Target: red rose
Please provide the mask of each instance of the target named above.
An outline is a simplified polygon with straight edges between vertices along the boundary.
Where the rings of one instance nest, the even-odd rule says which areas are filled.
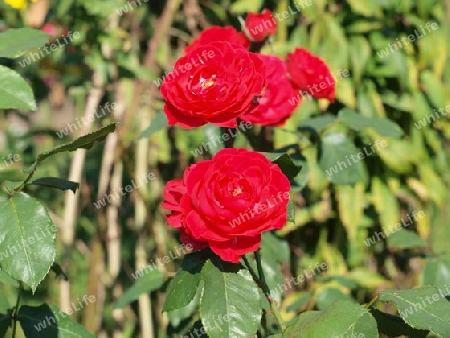
[[[284,125],[287,119],[295,112],[301,101],[296,101],[292,106],[291,102],[293,97],[297,95],[296,91],[287,77],[286,63],[281,58],[274,56],[258,54],[264,62],[266,67],[266,87],[258,101],[259,104],[256,109],[240,117],[242,120],[266,126],[279,126]]]
[[[168,224],[181,230],[181,240],[185,245],[190,244],[197,248],[208,247],[225,261],[238,262],[242,255],[256,250],[260,245],[262,232],[282,228],[287,220],[287,207],[289,200],[290,183],[279,167],[271,162],[262,154],[241,148],[228,148],[220,151],[210,160],[202,161],[189,167],[185,172],[183,180],[169,181],[164,190],[164,200],[162,207],[173,212],[167,216]]]
[[[334,102],[335,94],[335,80],[325,62],[320,58],[312,54],[308,51],[302,48],[296,48],[293,53],[289,53],[286,60],[288,73],[294,85],[303,92],[305,91],[315,98],[327,98],[329,101]]]
[[[247,33],[247,35],[251,41],[259,42],[263,41],[267,38],[274,35],[276,33],[277,25],[276,20],[274,19],[270,10],[265,10],[261,13],[248,13],[247,17],[245,21],[245,26]]]
[[[265,66],[256,54],[249,52],[241,46],[221,41],[217,41],[197,48],[175,62],[174,71],[166,76],[160,90],[166,102],[164,108],[170,125],[177,124],[184,128],[192,128],[201,126],[207,123],[211,123],[226,127],[236,127],[236,118],[258,106],[253,99],[263,91],[265,72]]]
[[[242,46],[247,49],[249,48],[250,42],[247,38],[243,32],[237,32],[235,28],[230,26],[224,27],[217,26],[213,26],[201,32],[199,36],[189,45],[185,48],[184,52],[188,53],[201,45],[209,44],[209,43],[217,41],[225,41],[238,44]]]

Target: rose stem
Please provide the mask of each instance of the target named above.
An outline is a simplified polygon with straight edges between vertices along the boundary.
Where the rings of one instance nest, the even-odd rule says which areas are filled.
[[[259,274],[259,278],[252,268],[246,256],[243,256],[242,258],[248,270],[259,287],[261,288],[269,302],[271,306],[271,309],[274,315],[276,320],[280,326],[283,332],[285,328],[285,324],[282,319],[281,314],[275,301],[270,295],[270,290],[265,280],[265,276],[262,268],[261,259],[259,248],[255,253],[255,259],[257,263],[258,272]]]

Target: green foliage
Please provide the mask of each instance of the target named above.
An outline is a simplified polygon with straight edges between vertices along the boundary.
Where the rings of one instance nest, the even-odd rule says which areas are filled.
[[[260,255],[237,264],[224,263],[207,250],[187,254],[179,267],[176,261],[141,277],[121,293],[131,281],[124,275],[137,261],[166,253],[179,240],[166,225],[159,207],[165,182],[179,177],[187,165],[212,156],[226,145],[218,143],[197,157],[191,151],[224,134],[222,129],[210,124],[192,131],[169,127],[156,90],[153,80],[167,72],[203,24],[240,26],[236,16],[268,8],[279,14],[294,8],[291,1],[220,0],[188,5],[181,1],[170,2],[174,8],[167,9],[164,2],[146,2],[119,17],[115,11],[126,3],[116,0],[102,2],[63,0],[52,2],[46,19],[81,34],[81,38],[25,68],[13,62],[47,43],[50,35],[28,28],[11,28],[0,34],[0,74],[0,109],[5,111],[5,151],[23,154],[24,162],[0,171],[0,179],[5,188],[0,197],[0,337],[9,336],[18,322],[26,337],[91,337],[102,334],[135,337],[150,319],[155,337],[170,338],[196,331],[211,337],[360,337],[396,336],[425,337],[434,334],[445,338],[450,335],[448,292],[450,282],[448,213],[444,210],[449,196],[449,118],[438,110],[448,107],[450,68],[449,64],[448,6],[438,0],[400,1],[319,0],[278,22],[278,31],[271,44],[264,45],[262,52],[283,57],[295,47],[306,48],[325,60],[337,78],[335,104],[304,98],[295,115],[281,128],[274,128],[273,149],[264,149],[263,154],[276,163],[292,182],[287,225],[278,232],[263,234]],[[55,132],[41,120],[35,133],[19,135],[6,119],[14,110],[45,111],[58,87],[48,81],[66,87],[64,101],[72,101],[78,112],[86,109],[84,99],[93,88],[105,90],[104,99],[120,100],[125,111],[122,138],[141,142],[128,147],[119,142],[112,153],[99,154],[98,147],[92,148],[83,168],[83,184],[66,180],[68,152],[91,148],[117,129],[116,116],[102,119],[98,130],[62,145],[54,144]],[[35,301],[44,298],[50,303],[58,302],[57,287],[48,271],[54,271],[58,278],[68,277],[75,293],[104,287],[104,301],[98,318],[62,316],[56,307]],[[158,173],[158,179],[102,213],[93,211],[90,201],[97,192],[112,193],[117,181],[135,178],[136,170],[144,168]],[[78,208],[74,243],[57,243],[54,220],[65,213],[61,191],[45,188],[69,189],[83,197]],[[20,14],[0,1],[0,29],[23,26],[28,8]],[[234,147],[258,147],[265,142],[263,131],[257,126],[233,139]],[[398,44],[428,22],[436,22],[440,28],[409,44]],[[58,323],[38,333],[35,327],[47,317],[55,316]],[[101,323],[93,336],[77,321]],[[144,310],[145,302],[136,306],[137,299],[149,293],[150,307]],[[63,258],[71,261],[70,271],[66,271],[55,262]],[[324,261],[328,268],[313,274],[313,266]],[[403,225],[414,210],[425,214]],[[92,77],[93,72],[104,81],[100,89]],[[135,96],[144,83],[143,100]],[[144,207],[148,225],[138,214]],[[68,254],[68,246],[77,247],[76,253]],[[24,241],[23,250],[11,249]],[[145,143],[149,148],[132,148]],[[288,281],[297,276],[297,285]],[[55,211],[50,219],[48,208]]]
[[[51,187],[64,190],[71,189],[74,193],[78,187],[78,183],[54,177],[42,177],[31,182],[29,181],[42,161],[57,153],[72,151],[82,148],[89,149],[97,142],[103,140],[107,135],[115,130],[115,122],[91,134],[84,136],[69,143],[38,155],[33,165],[23,172],[29,175],[21,182],[4,181],[9,194],[8,200],[0,202],[0,222],[2,226],[2,234],[0,244],[1,259],[0,264],[3,283],[11,284],[11,281],[17,281],[19,288],[16,306],[8,310],[6,315],[2,315],[0,333],[3,337],[10,326],[13,326],[13,337],[16,331],[16,321],[20,322],[25,335],[29,337],[39,336],[38,332],[42,329],[47,329],[45,336],[84,337],[94,337],[82,326],[78,324],[54,307],[44,304],[38,307],[20,306],[20,295],[25,287],[30,288],[33,294],[54,265],[56,253],[56,233],[58,229],[49,216],[46,207],[36,199],[21,191],[26,184]],[[36,104],[31,88],[17,73],[4,66],[0,66],[0,81],[4,87],[0,92],[0,108],[10,108],[36,110]],[[48,39],[48,35],[36,30],[26,29],[11,30],[1,34],[0,57],[15,57],[21,52],[28,48],[42,46]],[[54,326],[46,328],[46,321],[48,316],[53,318],[56,322]],[[7,179],[21,176],[7,175]]]

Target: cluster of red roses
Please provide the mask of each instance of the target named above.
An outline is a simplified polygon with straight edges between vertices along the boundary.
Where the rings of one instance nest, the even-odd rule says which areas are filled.
[[[308,92],[312,97],[329,99],[334,102],[335,90],[334,81],[313,91],[312,88],[326,79],[333,79],[329,68],[320,58],[301,48],[297,48],[287,55],[286,61],[276,56],[252,53],[248,51],[252,41],[260,42],[275,33],[276,23],[269,10],[259,13],[249,13],[245,23],[245,33],[238,32],[232,27],[212,27],[202,32],[198,38],[185,48],[185,55],[176,62],[174,69],[184,69],[191,59],[201,60],[195,67],[186,67],[191,70],[166,78],[160,90],[166,102],[164,109],[170,125],[177,124],[185,128],[194,128],[210,123],[225,127],[236,127],[236,119],[267,126],[281,126],[294,112],[300,103],[293,105],[287,101],[296,95],[296,91]],[[208,53],[215,56],[204,60],[200,57]]]
[[[166,102],[164,108],[170,125],[178,125],[184,128],[194,128],[209,123],[224,127],[236,127],[237,119],[267,126],[283,125],[296,109],[299,103],[294,106],[287,102],[300,90],[309,92],[312,97],[334,100],[335,90],[334,82],[313,92],[310,88],[331,75],[327,65],[318,57],[299,47],[287,56],[286,61],[278,57],[249,52],[251,42],[264,43],[276,30],[276,22],[267,10],[259,14],[250,12],[245,22],[244,33],[238,32],[232,27],[212,27],[202,32],[198,38],[185,48],[185,55],[176,62],[174,69],[184,69],[165,78],[160,90]],[[182,179],[169,181],[165,187],[163,207],[172,212],[167,217],[168,224],[180,230],[182,243],[190,244],[196,249],[210,248],[224,260],[237,263],[243,254],[257,250],[260,244],[262,232],[282,228],[287,220],[287,199],[243,222],[237,227],[230,226],[240,215],[256,208],[270,198],[290,191],[290,182],[278,167],[261,154],[243,149],[224,149],[216,154],[212,160],[202,161],[187,168]],[[191,60],[199,60],[193,68]],[[206,59],[205,55],[214,55]]]

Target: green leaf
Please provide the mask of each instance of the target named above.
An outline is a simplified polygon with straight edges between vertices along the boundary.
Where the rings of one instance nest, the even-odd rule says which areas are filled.
[[[135,2],[136,5],[132,5],[127,3],[120,0],[111,0],[99,2],[93,2],[89,0],[81,0],[80,3],[84,7],[87,12],[93,16],[97,16],[101,18],[106,18],[112,13],[116,13],[122,15],[128,13],[132,13],[133,11],[139,8],[134,6],[139,5],[139,2]],[[141,0],[141,2],[145,7],[144,3],[148,1]]]
[[[55,250],[56,227],[48,215],[47,211],[43,205],[35,199],[24,193],[18,193],[10,197],[7,202],[0,203],[0,222],[2,225],[2,230],[0,234],[0,252],[3,256],[0,262],[2,269],[11,277],[22,282],[31,288],[34,294],[37,286],[47,274],[54,261],[56,251]]]
[[[24,79],[16,72],[4,66],[0,65],[0,109],[18,109],[36,111],[36,104],[32,89]]]
[[[446,107],[446,93],[442,84],[440,80],[435,77],[431,71],[425,70],[420,73],[420,79],[422,83],[423,88],[426,92],[433,105],[436,107]]]
[[[258,12],[263,4],[263,0],[236,0],[230,7],[230,12],[233,13]]]
[[[68,152],[74,151],[81,148],[85,149],[89,149],[97,142],[103,141],[107,136],[109,134],[115,131],[116,124],[120,122],[114,122],[96,131],[76,139],[69,143],[56,147],[49,151],[39,154],[35,162],[31,167],[27,168],[26,172],[34,171],[36,166],[41,162],[47,158],[57,153],[65,152],[70,151]]]
[[[260,297],[257,286],[247,270],[240,270],[239,273],[221,272],[211,261],[207,261],[204,266],[201,272],[202,279],[204,283],[204,289],[201,300],[200,307],[200,313],[202,322],[209,336],[216,338],[243,337],[254,336],[259,326],[261,318]]]
[[[296,165],[287,153],[275,153],[261,152],[261,154],[262,154],[268,158],[271,162],[278,165],[286,177],[290,180],[294,179],[297,176],[301,169],[301,165]]]
[[[8,192],[12,193],[17,187],[21,186],[23,181],[5,181],[4,183],[6,188],[8,191]]]
[[[72,142],[56,147],[49,151],[39,154],[36,159],[33,165],[23,171],[29,174],[26,180],[19,186],[14,189],[15,192],[21,190],[34,173],[36,169],[37,165],[49,157],[57,153],[63,152],[74,151],[80,148],[86,149],[90,149],[95,143],[104,140],[108,134],[114,132],[118,122],[114,122],[94,132],[81,137],[72,141]]]
[[[0,182],[3,181],[19,181],[25,179],[26,176],[20,171],[18,170],[14,170],[7,169],[0,171]]]
[[[178,309],[180,309],[188,305],[195,297],[201,280],[200,272],[205,261],[204,255],[200,252],[196,252],[185,256],[181,266],[177,273],[170,283],[167,290],[165,303],[163,309],[163,311],[169,312]]]
[[[294,202],[290,198],[287,208],[287,222],[294,223],[295,223],[295,206]]]
[[[283,333],[283,337],[288,338],[296,338],[300,337],[305,338],[328,337],[351,337],[363,333],[365,338],[379,338],[376,321],[365,308],[353,301],[342,300],[338,300],[326,310],[322,312],[318,311],[309,311],[300,315],[294,323],[288,327]]]
[[[435,286],[439,288],[443,288],[445,286],[449,285],[450,281],[450,262],[447,260],[434,259],[430,259],[427,263],[422,274],[423,278],[422,285],[431,285]]]
[[[172,326],[179,326],[182,321],[192,316],[197,308],[199,304],[200,298],[200,292],[197,292],[197,294],[191,302],[187,305],[186,306],[179,309],[173,310],[167,313],[167,315]]]
[[[404,133],[402,129],[394,122],[388,119],[382,118],[369,118],[365,116],[361,115],[349,108],[343,108],[339,113],[338,118],[345,124],[352,129],[357,131],[361,131],[367,128],[373,128],[380,136],[395,137],[401,137]]]
[[[394,232],[388,236],[387,242],[389,248],[397,248],[401,249],[412,248],[423,248],[428,246],[428,242],[423,239],[415,232],[409,230],[401,229]]]
[[[332,305],[335,301],[340,300],[346,300],[355,303],[355,302],[352,297],[348,294],[343,293],[341,290],[333,287],[328,287],[323,290],[316,298],[316,303],[318,310],[325,310]]]
[[[289,246],[286,240],[281,239],[272,232],[266,232],[262,234],[261,255],[263,257],[269,257],[279,263],[289,262],[290,252]]]
[[[296,165],[301,166],[301,170],[299,174],[295,177],[291,186],[291,191],[296,192],[298,192],[304,189],[307,185],[311,174],[309,165],[306,158],[302,156],[302,155],[298,153],[295,153],[290,155],[292,160]]]
[[[134,301],[138,299],[140,295],[151,292],[158,289],[164,282],[164,274],[156,269],[149,272],[138,278],[134,285],[129,288],[119,299],[115,305],[114,309],[122,308]]]
[[[405,321],[409,325],[417,329],[429,330],[432,332],[446,337],[450,331],[450,302],[444,297],[449,294],[448,289],[438,289],[435,287],[423,287],[421,288],[406,290],[384,290],[379,295],[377,301],[394,303],[400,315]]]
[[[415,329],[405,323],[401,318],[382,312],[377,309],[372,308],[371,312],[377,322],[378,326],[380,332],[391,337],[405,336],[411,338],[423,338],[427,337],[429,330],[423,330]]]
[[[136,140],[137,141],[141,140],[141,139],[150,137],[152,135],[157,132],[162,130],[167,127],[168,127],[168,121],[166,116],[164,112],[160,111],[161,112],[158,112],[153,120],[149,126],[140,134]]]
[[[262,266],[264,271],[266,282],[271,291],[271,295],[276,301],[280,301],[282,297],[282,292],[279,292],[279,285],[287,284],[282,273],[280,273],[281,264],[289,261],[290,257],[290,252],[288,243],[284,240],[281,239],[271,232],[266,232],[262,234],[261,252]],[[252,267],[256,272],[256,262],[252,259],[248,259]],[[266,300],[265,296],[263,300]]]
[[[29,184],[35,185],[44,186],[55,188],[63,190],[71,190],[75,193],[78,188],[79,188],[79,184],[76,182],[70,181],[55,177],[43,177],[28,183]]]
[[[12,278],[8,275],[2,270],[0,268],[0,283],[3,284],[15,286],[15,287],[19,287],[20,286],[19,282]]]
[[[9,58],[14,58],[19,57],[22,53],[28,49],[40,47],[44,45],[49,41],[50,35],[43,32],[39,30],[27,28],[21,28],[15,29],[11,28],[6,31],[0,34],[0,57]]]
[[[26,337],[53,337],[76,338],[94,338],[95,336],[89,332],[82,326],[77,323],[66,314],[54,306],[45,304],[43,304],[37,307],[24,305],[19,309],[18,319]],[[75,309],[71,308],[66,310],[69,314]],[[80,305],[75,308],[80,310]],[[88,306],[95,306],[93,305],[88,303]],[[80,303],[83,305],[86,303]]]
[[[363,179],[363,166],[357,155],[359,154],[352,142],[343,133],[330,133],[323,137],[322,142],[322,153],[319,160],[319,165],[333,183],[338,185],[353,184]],[[353,160],[354,157],[357,160]]]
[[[318,134],[324,130],[332,123],[336,120],[336,117],[331,115],[320,115],[322,116],[313,117],[308,119],[302,120],[298,127],[300,131],[301,130],[305,130],[309,128],[310,128],[314,129]]]
[[[215,155],[218,151],[224,148],[224,141],[221,128],[215,125],[211,124],[206,124],[203,128],[206,137],[206,141],[208,145],[208,151],[212,154],[210,155]],[[232,137],[228,134],[227,133],[228,137]]]

